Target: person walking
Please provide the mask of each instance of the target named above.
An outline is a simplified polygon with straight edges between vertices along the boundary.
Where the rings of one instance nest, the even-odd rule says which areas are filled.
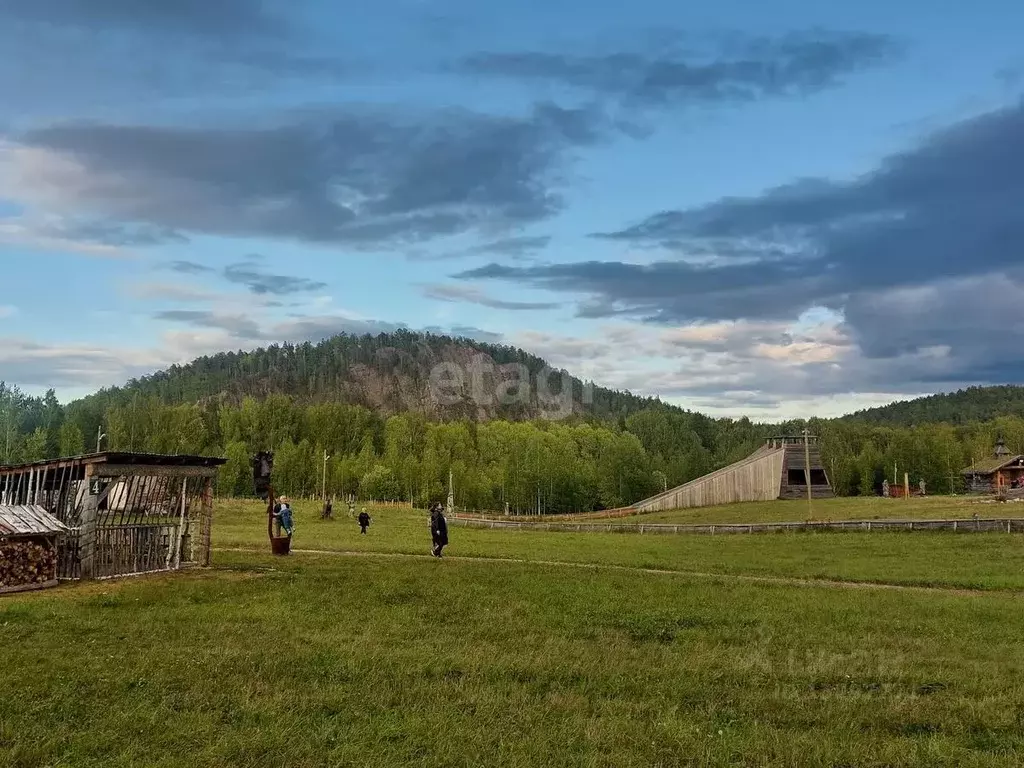
[[[447,523],[443,513],[443,508],[440,502],[435,502],[431,509],[430,521],[430,525],[432,540],[432,555],[439,558],[442,557],[442,550],[448,543]]]
[[[369,524],[370,526],[371,518],[368,514],[364,508],[360,513],[358,517],[358,523],[360,527],[362,536],[366,534]]]

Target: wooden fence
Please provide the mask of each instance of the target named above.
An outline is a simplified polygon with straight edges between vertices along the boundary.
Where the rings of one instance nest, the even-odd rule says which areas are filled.
[[[636,516],[642,514],[637,508],[631,506],[621,508],[609,509],[587,512],[562,513],[554,514],[531,514],[527,513],[512,515],[506,515],[498,513],[478,512],[457,512],[447,515],[447,519],[482,520],[535,522],[546,521],[569,521],[599,519],[612,519]]]
[[[935,520],[874,520],[816,521],[740,524],[616,524],[537,522],[457,517],[449,520],[450,524],[470,528],[537,530],[559,532],[587,532],[653,534],[702,534],[707,535],[831,531],[849,532],[944,531],[959,533],[991,532],[1024,533],[1024,518],[947,519]]]

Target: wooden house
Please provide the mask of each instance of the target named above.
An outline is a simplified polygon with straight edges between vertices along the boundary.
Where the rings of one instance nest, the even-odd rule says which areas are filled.
[[[40,506],[28,505],[0,506],[0,594],[49,587],[57,585],[58,540],[69,531],[66,526]]]
[[[641,512],[663,511],[753,501],[765,501],[781,499],[807,499],[809,485],[812,498],[831,498],[834,494],[821,460],[817,437],[791,436],[772,437],[747,458],[633,505],[634,509]]]
[[[999,439],[991,456],[977,462],[962,470],[967,492],[979,494],[996,494],[1016,491],[1024,494],[1024,455],[1012,454],[1006,446],[1003,440]]]
[[[213,480],[225,459],[195,456],[106,452],[13,466],[0,466],[0,504],[39,506],[68,528],[58,545],[57,577],[61,579],[98,578],[177,569],[209,563],[212,516]]]

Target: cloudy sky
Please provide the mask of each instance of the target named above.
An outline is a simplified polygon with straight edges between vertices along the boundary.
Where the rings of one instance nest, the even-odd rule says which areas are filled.
[[[498,4],[450,0],[380,0],[369,5],[318,0],[0,0],[0,266],[0,377],[35,392],[55,385],[62,400],[209,352],[400,327],[439,330],[522,346],[579,375],[712,413],[767,418],[828,414],[971,384],[1020,382],[1024,359],[1024,4],[1007,0],[823,3],[818,0],[723,0],[715,4],[636,0],[628,4],[554,0]]]

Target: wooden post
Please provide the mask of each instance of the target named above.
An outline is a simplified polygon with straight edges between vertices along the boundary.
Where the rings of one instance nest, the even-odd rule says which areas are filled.
[[[44,466],[41,472],[41,477],[38,482],[38,485],[33,503],[37,505],[45,506],[45,487],[49,468]]]
[[[268,539],[273,540],[274,536],[273,528],[274,518],[274,510],[275,496],[273,487],[271,485],[268,489],[267,513],[268,515]]]
[[[904,473],[904,485],[905,497],[909,500],[910,496],[909,483],[909,473]]]
[[[209,566],[211,558],[211,541],[213,506],[213,478],[205,478],[202,496],[202,503],[200,529],[201,545],[201,551],[200,562],[204,567]]]
[[[323,463],[322,490],[322,501],[325,506],[327,502],[326,485],[327,464],[329,457],[328,451],[325,448],[324,452]]]
[[[187,503],[187,477],[182,479],[180,507],[180,512],[178,524],[173,544],[174,558],[174,569],[180,568],[181,548],[181,539],[183,534]],[[169,548],[168,555],[168,561],[170,561],[171,551]]]
[[[89,579],[94,577],[96,568],[96,547],[99,495],[92,494],[91,483],[93,479],[93,465],[89,464],[84,467],[84,495],[82,500],[81,517],[79,531],[81,574],[82,579]]]
[[[808,520],[813,519],[812,495],[811,476],[810,458],[809,449],[809,428],[804,428],[804,435],[805,459],[805,479],[807,487],[808,513]]]

